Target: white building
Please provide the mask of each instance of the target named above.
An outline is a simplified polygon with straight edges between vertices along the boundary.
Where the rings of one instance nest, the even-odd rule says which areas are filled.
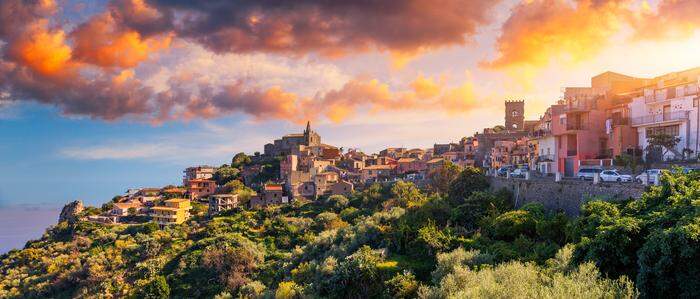
[[[700,86],[700,68],[668,74],[655,79],[656,85],[645,87],[643,95],[633,99],[630,105],[630,124],[637,129],[639,145],[643,150],[649,146],[649,136],[656,134],[666,134],[679,137],[680,141],[674,149],[668,149],[664,159],[680,158],[684,151],[691,150],[694,157],[700,150],[700,139],[698,127],[700,120],[700,112],[698,108],[698,90]]]

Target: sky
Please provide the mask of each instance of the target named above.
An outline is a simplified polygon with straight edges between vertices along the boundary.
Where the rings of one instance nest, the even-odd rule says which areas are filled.
[[[228,1],[126,0],[78,1],[64,0],[0,1],[0,210],[54,208],[76,199],[97,206],[129,188],[161,186],[181,182],[182,170],[189,165],[227,163],[235,153],[262,151],[263,145],[282,135],[302,131],[307,119],[321,135],[324,143],[375,152],[389,146],[430,147],[437,142],[450,142],[503,122],[503,102],[507,99],[525,99],[527,118],[535,119],[560,97],[562,86],[588,86],[592,76],[609,70],[643,78],[700,66],[700,2],[691,0],[524,0],[293,1]]]

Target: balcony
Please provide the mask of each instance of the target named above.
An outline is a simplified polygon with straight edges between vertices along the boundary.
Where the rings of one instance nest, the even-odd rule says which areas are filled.
[[[554,155],[550,154],[546,155],[539,155],[537,159],[538,162],[550,162],[555,161],[555,159]]]
[[[580,100],[575,100],[569,101],[565,107],[563,108],[564,112],[586,112],[596,108],[596,100],[594,99],[578,99]]]
[[[631,126],[641,126],[660,123],[687,120],[689,116],[689,111],[679,111],[673,112],[660,114],[656,114],[639,117],[631,118]]]
[[[552,134],[551,130],[543,129],[539,130],[534,131],[532,137],[537,137],[535,138],[542,137],[546,137],[552,135]]]
[[[630,121],[629,118],[625,117],[621,118],[611,118],[612,126],[616,126],[629,125]]]
[[[588,125],[584,123],[567,123],[566,125],[566,129],[567,131],[586,130],[588,129]]]

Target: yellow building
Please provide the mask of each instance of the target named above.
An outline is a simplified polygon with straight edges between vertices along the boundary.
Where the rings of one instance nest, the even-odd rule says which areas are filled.
[[[190,216],[189,210],[192,208],[189,199],[171,199],[164,201],[165,206],[158,206],[151,208],[151,216],[153,220],[159,224],[163,225],[172,224],[180,224],[186,221]]]

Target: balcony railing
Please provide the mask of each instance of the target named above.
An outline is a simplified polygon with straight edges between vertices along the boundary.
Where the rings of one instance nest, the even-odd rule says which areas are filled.
[[[688,119],[689,113],[688,111],[677,111],[675,112],[649,115],[640,117],[632,118],[631,121],[632,126],[640,126],[649,124],[660,123],[671,121],[677,121],[684,120]]]
[[[588,125],[585,123],[567,123],[566,125],[566,129],[569,130],[586,130],[588,129]]]
[[[554,161],[555,159],[554,155],[549,154],[547,155],[540,155],[537,157],[537,161],[540,162]]]
[[[621,118],[612,118],[612,125],[615,126],[625,125],[629,125],[629,118],[625,117]]]
[[[551,130],[541,129],[542,130],[537,130],[533,132],[533,137],[544,137],[549,136],[552,134]]]

